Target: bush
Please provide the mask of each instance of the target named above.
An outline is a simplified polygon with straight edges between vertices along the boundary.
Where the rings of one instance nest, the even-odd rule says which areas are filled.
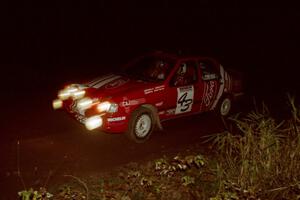
[[[219,190],[217,195],[213,199],[300,199],[300,140],[299,127],[300,123],[299,116],[299,109],[295,107],[294,98],[289,97],[289,104],[291,108],[291,118],[285,121],[278,122],[270,116],[267,107],[263,104],[262,109],[251,112],[241,119],[235,117],[230,119],[238,126],[238,131],[234,133],[229,130],[214,135],[209,137],[208,141],[212,141],[217,153],[218,166],[216,169],[219,185]]]

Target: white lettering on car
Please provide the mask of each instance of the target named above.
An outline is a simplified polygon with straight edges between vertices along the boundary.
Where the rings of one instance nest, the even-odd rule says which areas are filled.
[[[175,109],[168,109],[170,110],[166,110],[166,115],[174,115],[175,113]]]
[[[161,115],[165,114],[165,111],[162,111],[158,112],[159,115]]]
[[[156,92],[161,91],[165,89],[165,86],[163,85],[159,86],[158,86],[154,88],[154,92]]]
[[[125,110],[126,113],[129,113],[130,112],[129,101],[128,96],[127,98],[126,96],[121,99],[124,101],[122,101],[120,106],[123,106]],[[124,103],[123,105],[121,104]]]
[[[163,101],[156,103],[155,106],[159,107],[163,105]]]
[[[175,112],[175,114],[186,113],[184,112],[189,112],[191,111],[194,97],[194,87],[192,86],[185,86],[187,87],[183,87],[177,88],[177,104]]]
[[[223,75],[227,72],[225,72],[223,67],[224,66],[220,65],[220,73],[221,77],[219,91],[218,89],[218,93],[212,106],[211,109],[214,109],[216,106],[218,102],[222,95],[223,95],[225,82],[224,77],[226,75]]]
[[[154,89],[155,88],[148,88],[150,89],[145,89],[144,92],[144,94],[148,94],[153,93]]]
[[[145,89],[144,92],[144,94],[149,94],[155,92],[163,91],[165,88],[165,86],[163,85],[159,85],[161,86],[157,86],[154,88]]]
[[[140,98],[138,99],[128,100],[124,100],[124,101],[120,103],[120,106],[124,107],[129,106],[138,105],[146,102],[146,99],[144,98]]]
[[[206,107],[210,105],[212,100],[214,96],[215,86],[215,82],[213,81],[209,81],[207,85],[205,86],[207,87],[206,92],[203,98],[203,101]]]
[[[123,107],[130,106],[129,101],[127,100],[125,100],[119,104],[121,105],[119,106]]]
[[[126,117],[124,116],[120,116],[122,117],[108,118],[107,117],[107,121],[110,122],[122,121],[126,119]]]

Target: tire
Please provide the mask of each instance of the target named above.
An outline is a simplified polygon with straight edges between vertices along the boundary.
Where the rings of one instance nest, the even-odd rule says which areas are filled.
[[[228,116],[230,114],[232,107],[232,99],[228,96],[224,96],[226,97],[221,98],[219,102],[219,104],[217,108],[217,111],[219,115],[224,116]]]
[[[130,119],[127,132],[126,133],[127,137],[131,140],[137,143],[142,143],[149,139],[149,138],[155,127],[155,122],[153,114],[150,109],[148,109],[144,107],[140,107],[132,113],[131,119]]]

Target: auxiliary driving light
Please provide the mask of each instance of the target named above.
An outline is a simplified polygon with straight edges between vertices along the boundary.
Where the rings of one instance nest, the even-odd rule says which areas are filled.
[[[62,100],[64,100],[68,99],[71,95],[70,91],[66,90],[68,89],[62,89],[64,90],[60,90],[58,94],[58,98]]]
[[[55,99],[56,100],[53,100],[52,105],[53,109],[56,109],[54,110],[59,109],[63,107],[63,101],[59,99]]]
[[[73,84],[71,85],[70,85],[59,91],[58,96],[58,98],[62,100],[66,100],[71,97],[75,100],[80,99],[84,97],[86,92],[85,91],[83,86]]]
[[[85,125],[88,130],[91,130],[101,127],[103,123],[103,121],[101,117],[102,116],[94,116],[92,117],[91,117],[87,119],[86,118]]]
[[[77,106],[79,110],[84,110],[88,109],[92,106],[93,102],[93,100],[87,97],[85,98],[84,98],[78,101]]]
[[[76,91],[72,93],[73,100],[74,99],[79,99],[83,97],[84,97],[85,93],[85,91],[83,90],[78,90],[80,91]]]
[[[71,93],[73,93],[79,90],[78,89],[75,85],[76,84],[72,84],[72,85],[66,87],[66,89]]]

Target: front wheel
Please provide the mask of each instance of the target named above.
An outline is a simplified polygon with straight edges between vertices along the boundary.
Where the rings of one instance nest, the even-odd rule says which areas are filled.
[[[129,122],[128,129],[126,133],[126,134],[128,137],[130,139],[138,143],[142,143],[146,141],[150,136],[153,131],[154,127],[154,120],[153,113],[149,109],[142,107],[133,112],[133,113]]]
[[[217,110],[221,116],[227,116],[229,114],[231,110],[232,104],[231,98],[227,96],[228,97],[224,97],[221,99],[220,100],[218,108],[217,109],[219,110]]]

